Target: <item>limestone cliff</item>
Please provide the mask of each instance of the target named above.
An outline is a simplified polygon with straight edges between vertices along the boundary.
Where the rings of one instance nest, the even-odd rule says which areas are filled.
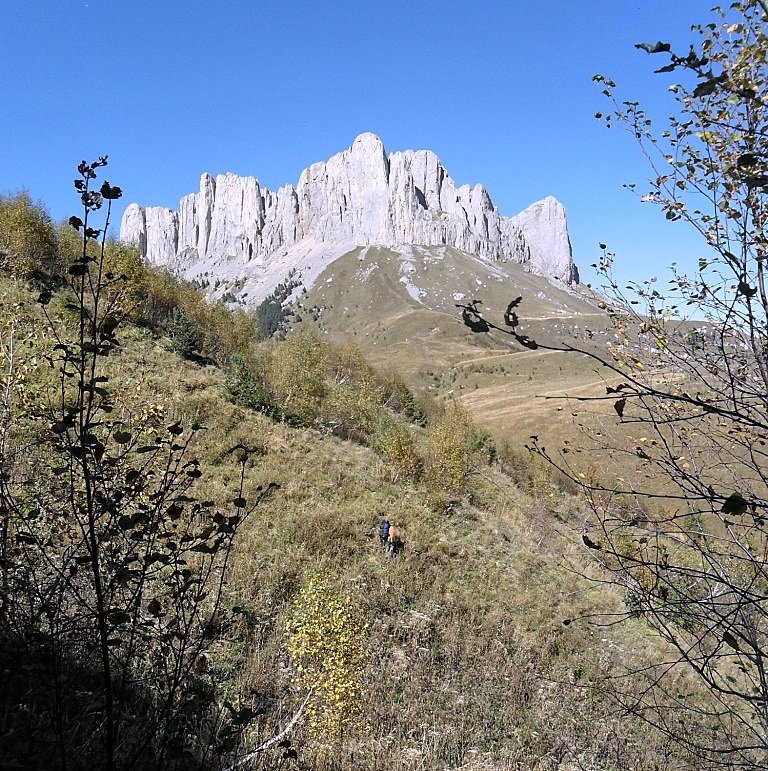
[[[513,217],[502,217],[481,185],[457,187],[432,151],[398,151],[388,156],[380,139],[369,132],[357,137],[350,148],[303,171],[296,186],[287,185],[274,192],[260,186],[257,178],[225,174],[213,178],[203,173],[199,192],[182,197],[178,210],[129,204],[121,221],[121,240],[138,244],[143,257],[152,263],[171,267],[191,278],[210,277],[252,285],[251,301],[263,295],[292,268],[301,269],[304,284],[310,283],[319,270],[352,246],[447,245],[488,260],[512,260],[526,264],[529,270],[569,284],[579,281],[573,261],[563,206],[551,196]]]

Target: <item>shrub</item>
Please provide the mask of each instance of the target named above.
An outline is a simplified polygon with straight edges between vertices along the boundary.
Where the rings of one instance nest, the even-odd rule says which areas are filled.
[[[333,383],[340,385],[350,384],[374,380],[376,376],[374,369],[366,360],[358,346],[353,343],[346,343],[342,345],[329,346],[326,358],[326,370],[329,380]]]
[[[401,412],[412,422],[421,426],[426,426],[428,421],[427,413],[423,405],[419,402],[405,383],[400,375],[390,372],[383,381],[386,403],[388,407],[396,412]]]
[[[329,427],[338,435],[361,442],[369,440],[383,411],[383,391],[369,379],[355,384],[345,384],[330,388],[322,404],[321,417],[323,424]]]
[[[299,688],[312,693],[307,712],[313,733],[323,742],[332,746],[337,744],[345,731],[362,728],[363,700],[367,655],[365,641],[367,629],[351,598],[333,589],[327,575],[317,574],[310,577],[295,599],[286,623],[287,647],[291,655],[295,680]]]
[[[18,278],[27,279],[42,276],[49,273],[57,252],[55,229],[49,215],[42,204],[33,202],[27,192],[21,192],[14,195],[0,196],[0,266]]]
[[[474,431],[473,442],[473,448],[483,453],[487,457],[487,461],[490,465],[496,460],[498,453],[494,440],[489,431],[482,429],[478,429]]]
[[[427,430],[424,481],[429,492],[448,498],[458,495],[463,491],[470,469],[470,462],[474,447],[474,438],[475,430],[466,412],[454,402],[446,406],[443,414],[433,419]]]
[[[277,400],[287,413],[304,425],[309,425],[319,417],[321,403],[326,392],[325,373],[325,361],[327,345],[321,341],[314,330],[308,329],[300,331],[272,350],[267,370],[268,383]]]
[[[232,541],[247,512],[242,483],[248,452],[240,450],[241,482],[229,515],[215,510],[212,502],[196,498],[199,463],[190,453],[199,426],[165,425],[162,406],[131,403],[129,392],[112,383],[108,364],[119,352],[119,320],[110,314],[110,293],[121,294],[107,272],[107,241],[88,222],[107,200],[107,217],[121,190],[104,182],[98,193],[89,188],[105,158],[93,164],[81,163],[76,187],[83,205],[83,218],[71,217],[70,224],[82,234],[83,249],[67,270],[69,302],[79,321],[75,331],[49,313],[50,291],[42,291],[38,299],[47,322],[45,358],[58,380],[37,412],[25,408],[26,369],[9,340],[0,338],[3,401],[0,425],[0,562],[3,568],[0,590],[0,663],[6,673],[0,684],[4,705],[0,753],[9,764],[20,758],[26,767],[65,767],[70,756],[80,765],[108,769],[136,767],[180,768],[199,767],[234,750],[240,728],[217,707],[215,686],[199,676],[214,634]],[[10,717],[7,707],[9,697],[25,706]],[[32,432],[37,436],[19,452],[18,438]],[[10,659],[19,671],[10,673]],[[228,734],[235,743],[221,741]]]
[[[233,354],[231,364],[224,381],[225,394],[229,400],[236,404],[256,409],[264,409],[269,407],[270,402],[268,393],[266,388],[252,372],[240,354]]]
[[[407,427],[399,423],[389,415],[383,414],[380,418],[371,440],[372,447],[385,459],[392,469],[392,481],[416,481],[420,478],[422,471],[422,463],[417,451],[413,437]]]
[[[268,297],[256,307],[255,316],[259,331],[259,339],[265,340],[271,337],[281,329],[288,313],[283,306],[290,294],[299,284],[292,280],[296,271],[292,271],[286,280],[280,283]]]
[[[172,350],[187,358],[191,358],[197,347],[197,331],[189,315],[181,307],[174,307],[168,316],[165,323],[165,330],[170,340]]]

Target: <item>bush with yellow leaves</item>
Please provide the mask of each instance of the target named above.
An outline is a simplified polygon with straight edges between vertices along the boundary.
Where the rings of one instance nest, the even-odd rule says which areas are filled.
[[[33,202],[27,191],[12,195],[0,195],[0,268],[19,278],[28,279],[46,271],[49,262],[54,258],[56,251],[56,234],[50,217],[42,204]]]
[[[435,502],[458,495],[462,492],[470,472],[472,456],[476,446],[475,437],[475,429],[467,413],[457,404],[449,403],[442,414],[432,420],[427,431],[424,482],[430,495]]]
[[[368,441],[373,433],[380,418],[384,413],[384,390],[371,380],[366,379],[352,384],[346,383],[332,387],[323,402],[320,416],[324,425],[340,436],[361,442]]]
[[[397,421],[387,414],[382,414],[370,442],[374,448],[389,464],[392,481],[406,480],[414,482],[420,478],[422,471],[422,461],[418,454],[413,437],[407,426]]]
[[[319,416],[321,404],[326,393],[325,361],[328,345],[311,329],[302,329],[281,345],[273,349],[267,369],[267,380],[278,401],[289,415],[304,425],[311,425]]]
[[[292,657],[296,685],[303,690],[312,694],[305,713],[316,736],[327,745],[334,746],[347,731],[363,729],[363,696],[367,662],[366,643],[367,627],[354,605],[352,598],[335,590],[325,573],[311,575],[296,597],[285,625],[287,648]]]

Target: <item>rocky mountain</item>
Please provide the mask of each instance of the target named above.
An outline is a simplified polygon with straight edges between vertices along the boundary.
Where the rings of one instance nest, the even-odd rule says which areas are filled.
[[[451,247],[488,261],[509,261],[523,264],[528,270],[569,286],[578,282],[578,270],[573,263],[564,207],[550,196],[512,217],[501,216],[482,185],[457,187],[435,154],[428,150],[387,153],[380,139],[369,132],[357,137],[350,148],[303,171],[296,186],[286,185],[274,192],[262,187],[256,178],[227,173],[216,177],[203,173],[199,192],[182,197],[178,210],[130,204],[121,219],[121,240],[138,244],[143,257],[153,264],[166,265],[190,278],[211,286],[219,297],[227,292],[246,303],[258,302],[291,272],[307,288],[330,263],[357,246],[376,245],[395,249],[410,245]]]

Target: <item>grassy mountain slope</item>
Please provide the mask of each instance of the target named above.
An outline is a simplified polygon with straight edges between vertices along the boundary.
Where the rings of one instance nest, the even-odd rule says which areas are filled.
[[[486,262],[448,247],[409,247],[399,252],[377,247],[355,249],[330,265],[307,294],[299,297],[297,312],[302,324],[315,322],[332,340],[353,339],[378,366],[399,370],[414,389],[458,400],[477,422],[499,439],[519,448],[535,433],[545,442],[575,441],[582,429],[574,425],[565,395],[589,397],[605,395],[605,385],[617,382],[614,375],[586,356],[542,350],[529,351],[500,333],[475,334],[462,324],[457,304],[479,299],[488,318],[500,321],[510,300],[523,297],[518,309],[520,331],[544,345],[570,344],[607,355],[607,343],[614,338],[604,312],[588,289],[579,292],[558,287],[543,277],[529,273],[519,264]],[[602,407],[585,424],[589,431],[607,431]]]
[[[473,471],[470,497],[447,514],[433,512],[420,489],[393,480],[390,468],[370,450],[312,429],[293,429],[224,402],[217,388],[217,375],[169,361],[155,348],[154,371],[179,371],[178,386],[167,394],[169,417],[197,416],[211,426],[201,448],[207,461],[206,486],[223,503],[232,491],[237,470],[227,461],[226,448],[237,442],[262,445],[264,454],[249,472],[249,487],[273,481],[281,486],[251,517],[238,541],[228,591],[229,608],[245,608],[234,619],[211,663],[211,679],[240,703],[268,707],[258,729],[266,734],[280,726],[279,715],[294,707],[301,696],[292,685],[283,622],[296,591],[314,571],[329,575],[332,585],[352,598],[369,630],[366,642],[368,656],[364,700],[365,731],[329,751],[307,726],[300,727],[293,740],[303,761],[320,768],[470,768],[575,768],[584,761],[607,768],[653,768],[658,759],[645,742],[642,726],[615,718],[609,701],[597,696],[603,676],[620,668],[626,655],[640,655],[647,644],[641,630],[593,632],[583,625],[563,626],[563,620],[595,608],[610,609],[620,600],[579,578],[572,568],[587,569],[580,549],[561,533],[557,522],[575,522],[580,503],[556,490],[545,478],[527,480],[529,493],[494,467],[478,467]],[[376,537],[377,524],[384,515],[403,524],[409,542],[401,558],[386,559]]]
[[[261,449],[247,465],[245,496],[252,500],[256,486],[275,481],[280,487],[257,508],[238,534],[212,652],[200,680],[218,702],[253,709],[257,715],[245,735],[252,744],[277,732],[303,697],[283,629],[297,593],[311,575],[321,575],[331,589],[350,599],[364,631],[365,671],[359,703],[362,720],[359,732],[327,736],[303,721],[291,737],[302,763],[318,769],[592,769],[691,768],[641,725],[617,714],[602,690],[606,676],[655,647],[640,625],[616,630],[562,622],[590,611],[616,609],[622,600],[611,591],[581,579],[580,573],[595,570],[568,535],[583,516],[580,502],[553,486],[541,469],[526,464],[510,470],[474,458],[464,496],[449,510],[435,511],[422,488],[402,481],[371,448],[337,438],[321,428],[294,428],[224,399],[222,372],[213,366],[192,363],[169,350],[170,341],[129,325],[120,333],[121,348],[106,361],[121,409],[151,410],[159,423],[199,421],[206,425],[193,448],[202,465],[198,492],[225,509],[237,489],[238,468],[229,449],[240,443]],[[27,711],[3,711],[3,754],[30,768],[45,767],[45,738],[34,718],[36,693],[10,678],[0,690],[1,699],[27,704]],[[17,330],[44,327],[33,296],[21,283],[2,280],[0,295],[3,315],[13,318]],[[408,544],[396,559],[385,558],[375,531],[384,515],[402,524]],[[49,367],[40,355],[47,341],[34,340],[29,373],[44,399]],[[278,764],[279,752],[259,767]]]

